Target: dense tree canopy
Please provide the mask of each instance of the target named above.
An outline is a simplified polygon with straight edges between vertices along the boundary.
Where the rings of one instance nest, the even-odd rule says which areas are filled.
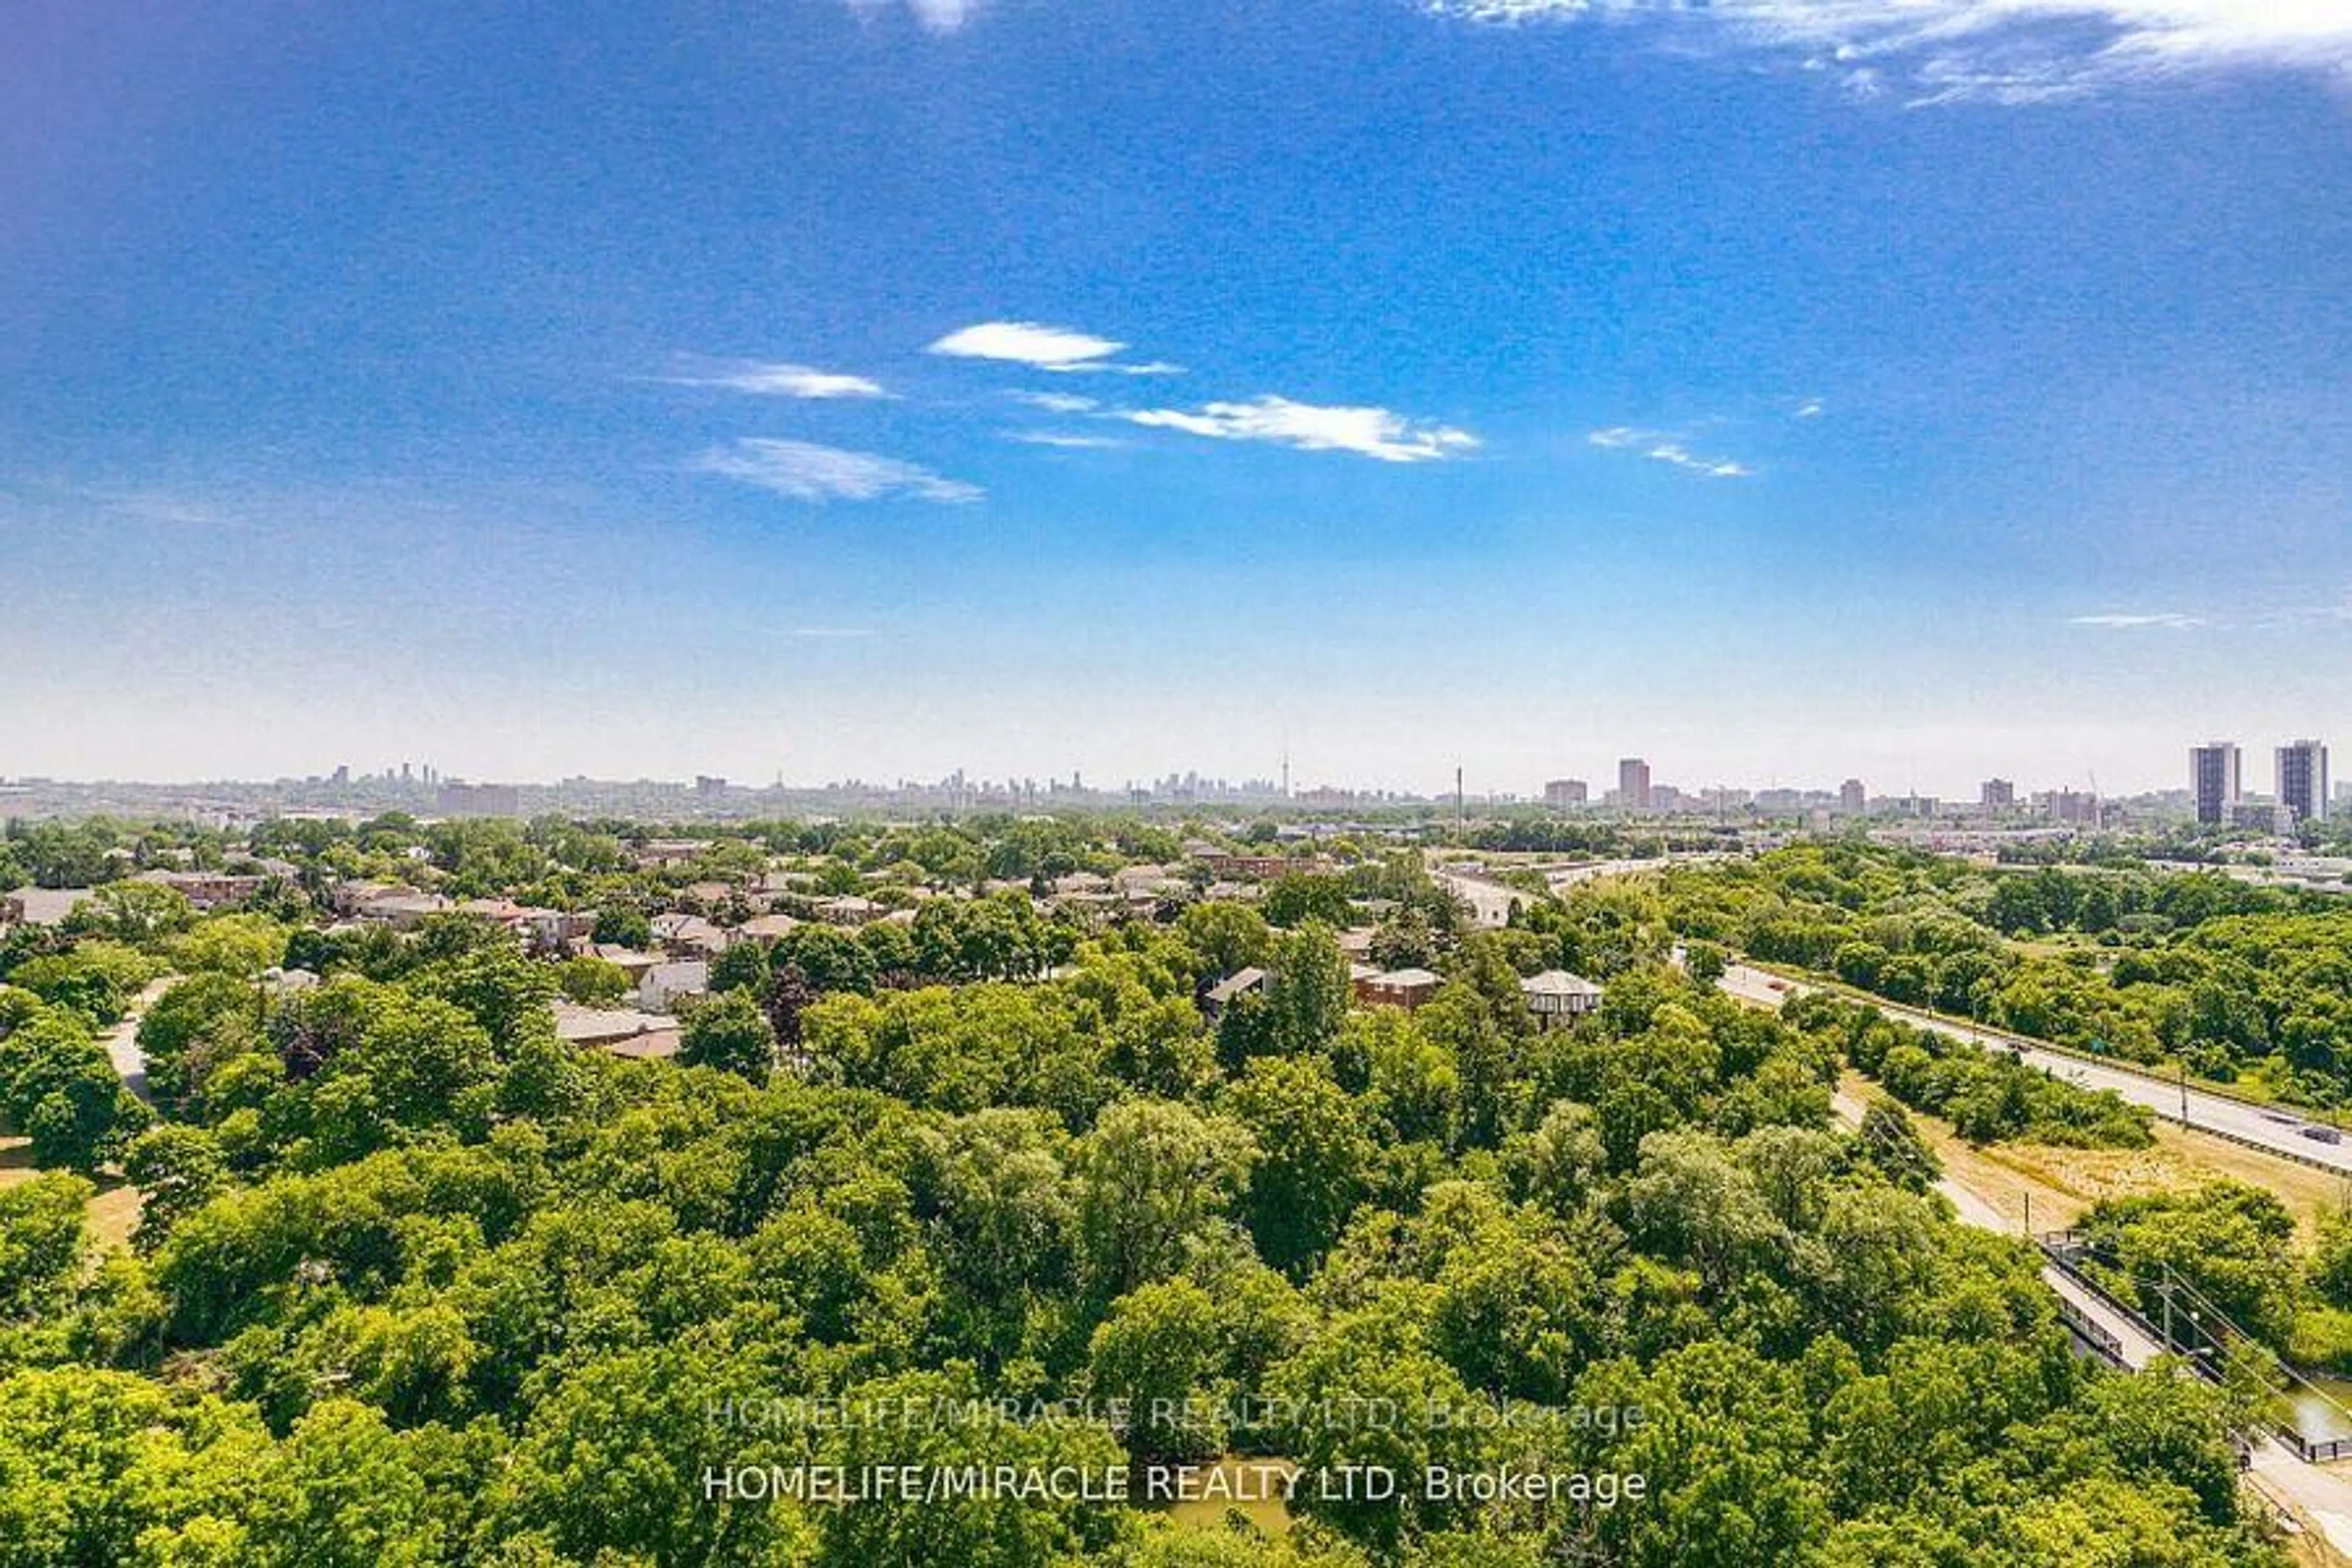
[[[682,860],[646,866],[647,824],[424,824],[390,815],[351,827],[278,825],[255,837],[316,880],[398,868],[443,889],[597,909],[597,936],[653,940],[636,921],[686,901],[735,923],[756,881],[788,916],[730,944],[713,995],[682,1005],[678,1061],[629,1061],[558,1040],[553,1001],[612,1002],[616,971],[467,914],[350,933],[299,910],[184,914],[142,894],[16,950],[0,999],[0,1112],[37,1161],[133,1184],[143,1211],[129,1248],[100,1244],[86,1223],[91,1182],[55,1173],[0,1187],[0,1568],[50,1564],[950,1565],[996,1568],[1536,1568],[1544,1563],[2273,1563],[2280,1559],[2237,1487],[2223,1401],[2185,1379],[2127,1376],[2074,1354],[2029,1248],[1956,1224],[1903,1112],[1882,1104],[1856,1136],[1830,1115],[1841,1066],[1864,1059],[1939,1107],[2011,1101],[1858,1011],[1748,1009],[1665,963],[1676,932],[1744,952],[1777,941],[1929,959],[1928,985],[1972,954],[2002,996],[2025,970],[1956,871],[1811,850],[1741,873],[1530,894],[1510,930],[1478,933],[1411,856],[1333,847],[1247,903],[1102,890],[1110,872],[1181,856],[1190,835],[1123,818],[731,824]],[[2288,1340],[2352,1305],[2352,1237],[2335,1227],[2305,1257],[2256,1198],[2224,1193],[2093,1216],[2126,1276],[2155,1261]],[[1058,1491],[795,1496],[813,1474],[872,1478],[878,1467],[937,1475],[1278,1476],[1255,1522]],[[1443,976],[1418,1011],[1359,1005],[1334,928],[1349,925]],[[129,1097],[95,1031],[167,969],[174,975],[137,1026],[159,1111]],[[1602,1006],[1564,1028],[1538,1028],[1518,982],[1553,966],[1606,980]],[[11,849],[55,874],[119,866],[114,833],[49,833]],[[2244,910],[2187,919],[2185,895],[2167,906],[2216,955],[2256,940]],[[1580,1494],[1481,1494],[1498,1476],[1572,1479]],[[1204,990],[1249,966],[1265,974],[1212,1023]],[[842,925],[814,912],[826,888],[870,895]],[[322,977],[299,985],[263,972],[299,956]],[[2028,1128],[2074,1113],[2025,1095]]]

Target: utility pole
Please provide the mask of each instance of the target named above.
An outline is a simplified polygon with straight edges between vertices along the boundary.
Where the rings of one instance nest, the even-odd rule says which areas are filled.
[[[1465,806],[1464,790],[1464,775],[1462,767],[1457,764],[1456,773],[1456,814],[1457,845],[1466,842]]]
[[[2189,1097],[2186,1077],[2185,1057],[2179,1061],[2179,1079],[2181,1105],[2181,1120],[2184,1125],[2189,1124],[2190,1120]]]

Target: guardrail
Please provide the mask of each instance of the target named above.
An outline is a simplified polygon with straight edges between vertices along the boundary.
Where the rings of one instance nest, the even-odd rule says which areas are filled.
[[[2276,1435],[2306,1463],[2322,1464],[2352,1456],[2352,1438],[2337,1438],[2314,1441],[2305,1438],[2290,1426],[2275,1422],[2271,1424]]]
[[[2075,1232],[2061,1230],[2032,1238],[2053,1268],[2137,1328],[2152,1341],[2171,1350],[2167,1337],[2142,1312],[2124,1303],[2076,1266],[2073,1256],[2081,1244]],[[2291,1422],[2272,1416],[2262,1423],[2305,1463],[2320,1464],[2352,1457],[2352,1436],[2317,1439],[2305,1437]],[[2061,1296],[2060,1316],[2074,1332],[2112,1362],[2123,1365],[2120,1339]],[[2179,1358],[2200,1377],[2217,1384],[2223,1382],[2221,1373],[2201,1353]],[[2290,1380],[2313,1386],[2292,1366],[2284,1367]]]
[[[2068,1298],[2058,1297],[2058,1316],[2075,1335],[2108,1362],[2119,1367],[2126,1365],[2121,1339]]]
[[[2033,1237],[2033,1242],[2052,1267],[2143,1333],[2149,1340],[2171,1352],[2168,1338],[2137,1309],[2126,1303],[2076,1265],[2073,1255],[2078,1240],[2074,1232],[2061,1231]],[[2200,1376],[2218,1383],[2220,1374],[2200,1355],[2183,1358]],[[2121,1361],[2121,1342],[2117,1338],[2116,1360]]]
[[[2192,1121],[2179,1122],[2178,1118],[2168,1118],[2189,1131],[2231,1142],[2261,1152],[2296,1163],[2341,1177],[2352,1178],[2352,1170],[2344,1165],[2325,1161],[2297,1150],[2261,1142],[2233,1131],[2205,1123]]]

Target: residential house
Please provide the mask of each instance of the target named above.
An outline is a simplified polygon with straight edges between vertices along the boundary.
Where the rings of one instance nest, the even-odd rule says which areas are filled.
[[[444,912],[450,908],[450,900],[440,895],[404,889],[367,898],[358,905],[355,913],[364,921],[388,925],[402,931],[412,929],[429,916]]]
[[[619,944],[601,943],[593,945],[593,955],[620,967],[632,987],[638,984],[650,971],[666,962],[663,955],[634,950]]]
[[[169,870],[148,870],[133,879],[163,886],[181,893],[195,909],[205,911],[241,902],[257,892],[265,885],[268,879],[258,874],[236,875],[215,872]]]
[[[1442,977],[1423,968],[1409,967],[1377,973],[1358,982],[1355,987],[1357,1000],[1370,1005],[1393,1005],[1411,1011],[1430,1001],[1443,983]]]
[[[1308,868],[1282,855],[1248,855],[1219,852],[1200,855],[1199,859],[1213,878],[1223,880],[1244,879],[1261,880],[1277,878],[1296,869]]]
[[[314,988],[322,983],[320,975],[309,969],[273,967],[264,971],[259,977],[259,988],[270,994],[281,997],[299,994]]]
[[[572,1045],[604,1050],[613,1055],[635,1058],[667,1058],[676,1057],[681,1033],[674,1017],[626,1008],[595,1009],[559,1000],[552,1004],[557,1037]]]
[[[1528,1010],[1547,1028],[1565,1027],[1600,1006],[1603,989],[1594,983],[1565,971],[1551,969],[1520,982]]]
[[[1200,1005],[1205,1018],[1213,1024],[1239,996],[1261,991],[1266,979],[1266,972],[1260,967],[1244,967],[1223,978],[1202,994]]]
[[[670,1014],[679,1000],[709,993],[710,963],[701,960],[660,963],[646,972],[637,985],[638,1006],[646,1013]]]
[[[650,923],[655,939],[672,955],[693,957],[713,957],[731,944],[728,933],[705,917],[682,911],[668,911],[654,916]]]
[[[91,895],[91,889],[46,889],[24,886],[6,895],[6,909],[0,909],[0,924],[14,923],[47,927],[59,926],[76,907]]]
[[[767,942],[779,941],[803,922],[793,916],[782,914],[767,914],[745,922],[737,931],[739,938]]]
[[[691,861],[709,847],[709,841],[695,839],[652,839],[635,848],[633,858],[642,869]]]

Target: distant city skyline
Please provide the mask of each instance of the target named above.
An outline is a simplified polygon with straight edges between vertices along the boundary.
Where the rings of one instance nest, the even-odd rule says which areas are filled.
[[[1800,792],[1853,811],[1858,802],[1931,798],[1950,806],[2010,809],[2054,794],[2083,794],[2108,800],[2179,794],[2200,819],[2219,823],[2242,801],[2258,799],[2293,805],[2304,815],[2333,816],[2339,786],[2331,780],[2325,737],[2301,736],[2275,747],[2277,791],[2244,774],[2244,746],[2226,739],[2195,742],[2172,777],[2138,782],[2090,768],[2083,778],[2040,775],[2032,768],[1979,772],[1972,782],[1932,789],[1912,784],[1907,773],[1865,776],[1826,766],[1791,776],[1698,778],[1646,756],[1623,755],[1583,773],[1556,769],[1522,777],[1480,778],[1465,767],[1459,785],[1472,798],[1549,805],[1557,809],[1646,809],[1652,794],[1664,793],[1686,804],[1714,793]],[[1316,773],[1286,753],[1263,769],[1160,766],[1139,773],[1082,767],[987,769],[961,766],[932,771],[856,769],[805,775],[777,768],[721,773],[704,767],[601,771],[578,767],[548,773],[493,773],[448,767],[425,756],[269,772],[229,772],[178,777],[129,773],[78,775],[19,767],[0,752],[0,787],[27,779],[75,786],[113,783],[148,787],[304,784],[330,787],[386,783],[421,790],[550,789],[574,783],[654,784],[711,793],[727,789],[812,792],[855,785],[883,789],[1021,786],[1117,796],[1139,789],[1163,795],[1188,784],[1257,799],[1336,791],[1434,800],[1451,799],[1457,786],[1453,767],[1434,763],[1431,779]]]
[[[2206,1],[1644,6],[1612,0],[1305,0],[1237,8],[1066,0],[543,11],[30,5],[0,34],[0,770],[75,777],[307,773],[329,759],[436,754],[466,777],[1158,774],[1172,764],[1445,791],[1454,771],[1521,794],[1645,755],[1662,784],[1828,784],[1970,798],[1987,775],[2112,794],[2179,786],[2186,737],[2233,733],[2251,748],[2344,731],[2352,655],[2352,158],[2346,155],[2352,14]]]

